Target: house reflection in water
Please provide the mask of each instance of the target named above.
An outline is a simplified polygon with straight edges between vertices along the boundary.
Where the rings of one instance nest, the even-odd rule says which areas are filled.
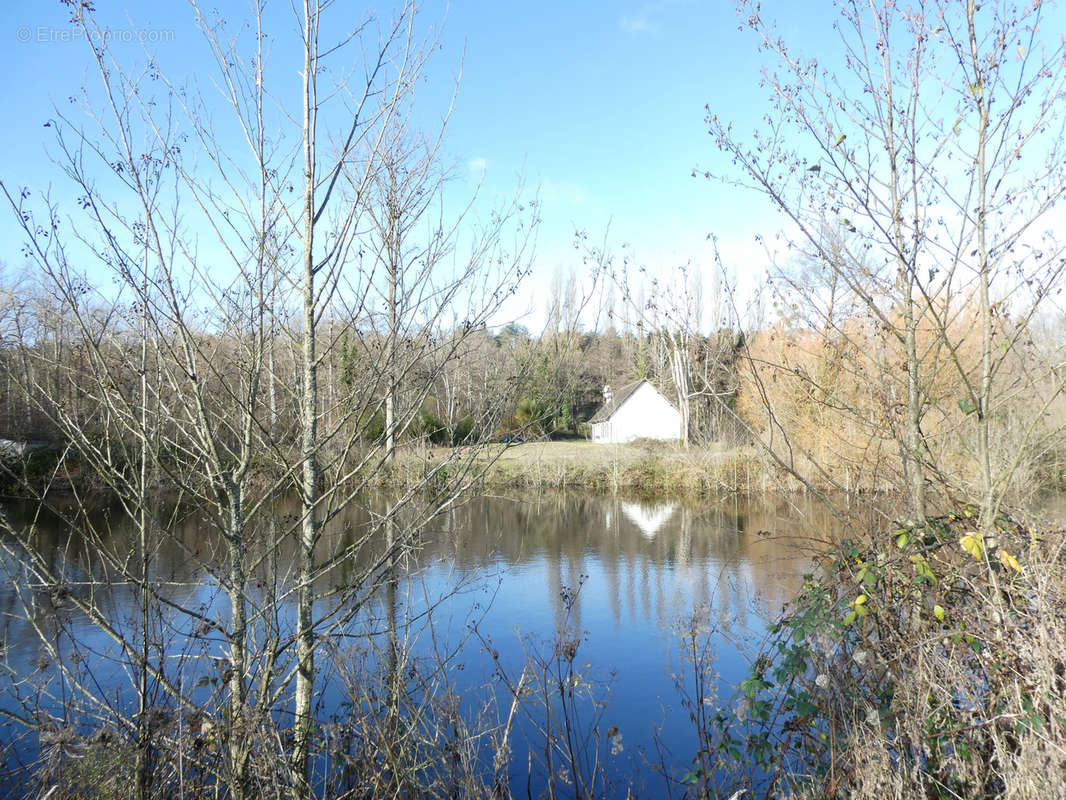
[[[677,502],[650,504],[622,501],[620,507],[622,512],[640,531],[646,538],[653,539],[663,525],[672,517],[678,506]],[[609,528],[611,516],[608,510],[607,519]]]
[[[590,519],[575,524],[560,542],[572,546],[546,552],[549,601],[553,603],[557,626],[562,624],[566,610],[557,599],[575,574],[588,576],[569,619],[572,626],[585,610],[607,609],[615,627],[653,624],[661,628],[671,628],[695,609],[703,609],[713,623],[741,635],[750,630],[752,613],[763,619],[777,611],[802,583],[802,572],[809,570],[808,554],[802,554],[790,543],[750,531],[786,529],[773,510],[736,501],[721,505],[631,501],[611,498],[588,499],[579,503],[590,512],[598,504],[603,528]]]

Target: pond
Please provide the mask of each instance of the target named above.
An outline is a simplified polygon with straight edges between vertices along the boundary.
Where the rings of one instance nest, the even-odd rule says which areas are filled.
[[[383,544],[372,537],[321,587],[360,607],[343,627],[327,627],[339,606],[319,605],[336,663],[328,667],[316,708],[320,721],[334,720],[352,699],[341,664],[361,653],[380,667],[386,637],[412,663],[441,665],[467,719],[491,710],[498,730],[520,682],[528,693],[570,661],[580,678],[580,698],[573,718],[558,723],[579,726],[609,762],[604,793],[658,795],[664,771],[674,781],[685,771],[698,745],[683,699],[693,691],[691,669],[679,651],[684,633],[695,625],[712,659],[710,674],[722,699],[741,678],[770,620],[799,588],[820,540],[828,539],[834,528],[816,504],[768,500],[689,503],[561,493],[475,498],[449,509],[420,529],[417,549],[392,563],[391,577],[372,594],[344,593],[345,584],[382,559]],[[104,701],[95,713],[132,711],[130,660],[117,652],[112,633],[135,628],[138,620],[136,594],[118,582],[105,587],[99,579],[117,566],[90,553],[81,557],[59,523],[40,522],[40,547],[66,575],[71,593],[96,591],[114,629],[109,635],[69,604],[26,588],[23,564],[9,553],[5,560],[9,579],[0,588],[8,685],[1,708],[25,716],[30,690],[39,692],[37,713],[63,714],[59,705],[77,682],[50,679],[50,655],[69,660]],[[185,518],[154,552],[152,571],[165,589],[165,607],[154,619],[153,647],[196,702],[207,704],[222,682],[216,675],[226,653],[223,639],[211,631],[211,618],[225,627],[228,607],[212,573],[218,541],[202,533],[196,515]],[[540,795],[553,768],[544,758],[545,713],[518,707],[513,721],[507,779],[516,795]],[[369,529],[391,500],[381,497],[346,508],[330,523],[323,547],[337,553]],[[39,740],[6,718],[1,733],[9,767],[34,763]],[[292,544],[283,541],[273,559],[262,558],[255,574],[259,586],[291,565]],[[119,520],[106,529],[111,553],[136,549]],[[276,630],[284,632],[293,617],[292,596],[282,591]],[[197,623],[167,610],[194,610]],[[295,509],[282,508],[277,519],[291,522]]]

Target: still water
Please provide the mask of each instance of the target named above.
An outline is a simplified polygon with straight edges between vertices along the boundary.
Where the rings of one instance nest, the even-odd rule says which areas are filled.
[[[354,620],[330,645],[337,654],[384,633],[390,620],[415,619],[400,635],[410,652],[446,664],[448,676],[470,715],[485,707],[485,687],[506,716],[506,681],[513,685],[531,659],[551,660],[553,642],[566,638],[578,642],[577,662],[588,685],[589,705],[581,723],[613,730],[612,767],[622,796],[629,781],[651,795],[663,769],[676,777],[687,768],[698,745],[687,713],[681,709],[676,676],[684,667],[678,649],[681,631],[695,618],[713,655],[718,695],[726,701],[772,618],[799,588],[820,540],[828,539],[832,526],[816,506],[769,500],[690,503],[544,492],[536,495],[472,498],[429,521],[420,530],[417,549],[394,565],[396,581],[364,599]],[[94,686],[121,711],[131,672],[116,655],[113,640],[82,614],[57,609],[21,584],[19,559],[7,555],[7,579],[0,588],[5,668],[24,693],[48,665],[42,636],[79,664],[90,664]],[[212,576],[219,544],[201,532],[202,519],[186,517],[153,554],[153,572],[165,587],[167,608],[193,609],[200,621],[216,618],[224,628],[229,610]],[[353,553],[319,588],[342,590],[382,559],[379,533],[354,546],[389,504],[388,498],[375,498],[342,511],[329,523],[322,556],[350,547]],[[182,663],[177,679],[203,694],[212,691],[211,671],[225,654],[224,641],[202,623],[194,645],[176,614],[156,619],[161,657]],[[41,525],[42,548],[68,576],[71,592],[90,592],[88,577],[116,569],[104,559],[76,555],[77,546],[57,523]],[[534,717],[515,721],[509,780],[522,796],[544,784],[543,767],[531,767],[521,748],[538,748]],[[117,631],[137,625],[136,601],[118,585],[100,605]],[[9,759],[32,761],[33,737],[23,737],[18,723],[3,719],[0,731]],[[331,675],[322,690],[317,713],[325,720],[345,701],[338,675]],[[283,586],[293,547],[283,540],[273,563],[264,555],[256,579],[280,573]],[[121,521],[109,529],[115,553],[123,551]],[[282,592],[281,631],[292,616],[291,599]],[[15,697],[0,697],[3,709],[19,710]],[[283,508],[278,519],[292,521]]]

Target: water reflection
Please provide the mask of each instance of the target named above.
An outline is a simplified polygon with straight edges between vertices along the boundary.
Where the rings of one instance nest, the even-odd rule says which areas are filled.
[[[695,741],[670,676],[678,669],[677,641],[680,623],[698,609],[718,659],[715,668],[727,685],[739,682],[748,666],[749,641],[762,638],[767,620],[799,589],[821,533],[833,528],[816,506],[731,501],[719,504],[664,503],[582,495],[549,494],[508,499],[478,498],[452,511],[428,532],[421,560],[426,565],[437,559],[469,575],[502,570],[498,592],[478,629],[500,653],[500,663],[517,675],[531,645],[585,630],[580,659],[611,684],[610,724],[617,724],[634,750],[652,754],[661,746],[687,762]],[[468,652],[467,670],[483,662],[480,652]],[[525,775],[521,769],[511,777],[524,787]],[[479,677],[491,680],[487,670]]]
[[[812,531],[832,529],[815,507],[798,509],[784,505],[735,501],[721,505],[644,501],[559,493],[507,498],[474,498],[422,524],[426,509],[414,502],[398,509],[383,496],[352,504],[331,518],[320,545],[320,557],[347,552],[339,567],[319,579],[321,589],[348,588],[353,595],[386,583],[373,577],[375,566],[389,573],[391,592],[409,593],[407,584],[416,578],[421,590],[445,597],[458,582],[468,586],[490,576],[493,582],[491,622],[497,629],[548,632],[562,627],[564,590],[578,590],[570,621],[596,635],[603,626],[655,626],[662,632],[695,606],[708,608],[717,622],[738,636],[751,632],[753,616],[765,619],[796,592],[811,561],[802,544],[813,541]],[[194,513],[178,518],[170,536],[162,537],[151,561],[161,595],[172,608],[192,608],[225,623],[226,610],[213,574],[222,545]],[[102,527],[108,533],[90,547],[57,520],[37,520],[39,547],[52,558],[51,569],[66,573],[67,590],[76,595],[97,591],[108,576],[108,564],[133,550],[132,533],[119,522]],[[20,567],[8,557],[5,572],[13,579],[0,587],[0,612],[5,613],[7,648],[29,660],[38,629],[51,630],[59,625],[54,606],[32,601],[33,616],[21,615],[17,608],[28,588],[19,581]],[[274,522],[278,548],[270,559],[266,529],[252,543],[258,567],[253,571],[258,585],[289,583],[296,544],[289,532],[298,518],[296,500],[279,505]],[[401,561],[383,560],[394,536],[418,528],[418,547]],[[134,600],[121,584],[110,584],[109,602],[118,620]],[[89,621],[66,618],[63,626],[91,628]],[[466,594],[448,603],[459,614]]]
[[[659,503],[647,503],[621,501],[620,506],[621,510],[625,517],[637,527],[646,538],[653,539],[664,524],[670,520],[679,505],[675,502]],[[612,512],[608,510],[606,520],[606,525],[609,530],[614,519]]]
[[[633,748],[651,747],[652,728],[661,725],[676,697],[672,681],[678,620],[699,609],[716,632],[717,668],[727,682],[738,680],[746,664],[742,641],[762,634],[766,619],[797,591],[810,564],[810,543],[833,527],[817,507],[734,500],[720,504],[647,501],[558,493],[525,496],[472,498],[427,521],[425,497],[398,504],[394,497],[372,496],[339,510],[326,524],[318,555],[322,560],[344,553],[338,568],[319,577],[318,587],[358,601],[377,591],[339,641],[380,635],[387,660],[395,661],[404,618],[431,610],[436,624],[432,647],[445,647],[469,633],[468,621],[476,620],[479,635],[498,649],[500,665],[516,673],[531,644],[574,629],[587,632],[581,658],[613,677],[612,724],[619,724]],[[228,608],[215,575],[223,545],[197,513],[177,514],[173,528],[153,552],[152,569],[169,612],[156,622],[160,641],[187,658],[186,686],[214,673],[209,662],[224,655]],[[61,604],[35,601],[16,560],[7,559],[8,582],[0,586],[8,659],[16,674],[30,675],[42,635],[80,640],[84,653],[107,653],[107,641],[91,623]],[[102,591],[89,578],[106,579],[111,564],[133,551],[133,534],[117,515],[91,548],[61,522],[37,520],[39,544],[75,594]],[[299,508],[295,498],[282,502],[253,532],[254,581],[262,592],[261,601],[281,596],[278,641],[292,623],[291,586]],[[460,646],[463,671],[455,673],[457,684],[491,683],[494,666],[475,642]],[[137,599],[131,588],[111,583],[105,605],[117,629],[128,624]],[[108,693],[130,691],[118,658],[98,675]],[[664,730],[665,743],[684,755],[691,737],[684,721]],[[389,555],[394,539],[412,534],[417,547],[400,559]],[[341,699],[323,688],[324,711]],[[202,619],[217,619],[217,627],[206,626],[189,644]],[[182,617],[175,609],[195,610],[197,616]]]
[[[723,618],[735,617],[742,623],[751,612],[770,614],[795,593],[810,562],[802,544],[810,542],[806,520],[794,509],[736,501],[724,506],[648,502],[570,495],[512,499],[479,498],[451,511],[428,529],[420,562],[444,558],[466,572],[505,566],[512,571],[497,602],[504,607],[542,603],[550,606],[556,619],[562,617],[561,590],[583,584],[575,611],[580,619],[588,606],[607,608],[614,623],[669,623],[694,604],[713,608]],[[537,580],[521,580],[519,576],[536,576]]]

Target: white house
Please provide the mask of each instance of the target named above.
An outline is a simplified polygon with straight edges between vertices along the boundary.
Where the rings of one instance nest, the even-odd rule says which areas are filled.
[[[682,434],[682,421],[680,412],[648,380],[642,380],[613,391],[608,387],[604,388],[605,403],[591,419],[591,437],[594,442],[615,443],[625,443],[640,438],[680,441]]]

